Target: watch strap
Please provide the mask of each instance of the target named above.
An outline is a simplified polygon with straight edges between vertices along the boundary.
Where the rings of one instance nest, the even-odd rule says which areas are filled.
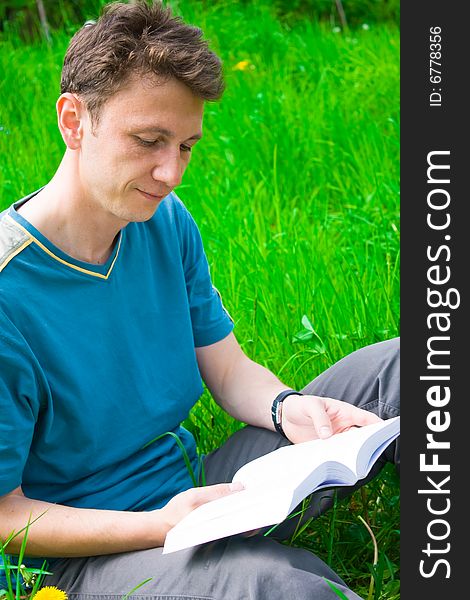
[[[275,398],[272,404],[271,410],[271,414],[275,430],[287,439],[288,439],[282,427],[282,404],[285,399],[286,398],[291,395],[297,395],[302,396],[302,393],[292,389],[286,389],[278,394]]]

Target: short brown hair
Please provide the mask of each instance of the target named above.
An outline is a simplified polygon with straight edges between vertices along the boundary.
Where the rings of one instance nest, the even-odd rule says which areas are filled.
[[[151,74],[164,78],[173,77],[186,84],[193,93],[204,100],[218,100],[224,91],[221,60],[209,47],[201,29],[183,22],[181,18],[173,15],[169,7],[164,7],[161,1],[155,0],[150,4],[143,0],[137,0],[131,3],[113,2],[105,6],[98,22],[87,22],[71,39],[64,60],[61,81],[61,93],[67,92],[76,93],[84,102],[93,121],[97,122],[100,109],[105,102],[122,87],[132,74],[142,75]]]

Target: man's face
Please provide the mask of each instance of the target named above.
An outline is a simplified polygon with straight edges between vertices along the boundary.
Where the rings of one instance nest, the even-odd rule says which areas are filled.
[[[161,200],[179,184],[190,159],[191,149],[201,136],[204,102],[193,94],[187,86],[173,78],[161,84],[153,77],[142,78],[135,76],[125,86],[107,101],[101,109],[97,125],[93,127],[87,112],[84,117],[82,139],[78,150],[79,170],[79,180],[87,208],[102,213],[105,218],[115,217],[117,221],[145,221],[153,215]]]

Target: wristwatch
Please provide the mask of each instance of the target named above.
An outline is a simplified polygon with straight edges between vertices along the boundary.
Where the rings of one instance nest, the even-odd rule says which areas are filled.
[[[291,395],[297,395],[302,396],[302,393],[292,389],[286,389],[277,395],[274,400],[272,405],[271,412],[273,423],[276,430],[280,434],[287,439],[288,439],[282,427],[282,404],[285,399],[286,398]]]

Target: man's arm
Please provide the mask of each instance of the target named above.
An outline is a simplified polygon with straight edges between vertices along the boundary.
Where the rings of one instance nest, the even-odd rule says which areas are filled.
[[[220,484],[199,488],[193,488],[177,495],[162,509],[146,512],[119,511],[76,508],[26,498],[20,487],[0,498],[0,541],[6,540],[13,531],[19,532],[30,522],[34,521],[29,528],[27,546],[27,555],[45,557],[72,557],[102,555],[158,547],[163,545],[167,532],[188,513],[199,505],[242,489],[241,484]],[[24,532],[12,540],[6,549],[7,553],[18,554]]]
[[[243,352],[232,332],[226,338],[212,345],[196,348],[196,352],[201,375],[214,398],[219,405],[237,420],[253,425],[274,430],[271,415],[271,406],[276,395],[290,387],[283,383],[269,370],[248,358]],[[282,426],[287,436],[292,442],[297,443],[318,438],[324,438],[354,426],[362,426],[381,420],[373,414],[336,399],[306,395],[301,397],[297,396],[289,396],[284,400],[282,414]]]

